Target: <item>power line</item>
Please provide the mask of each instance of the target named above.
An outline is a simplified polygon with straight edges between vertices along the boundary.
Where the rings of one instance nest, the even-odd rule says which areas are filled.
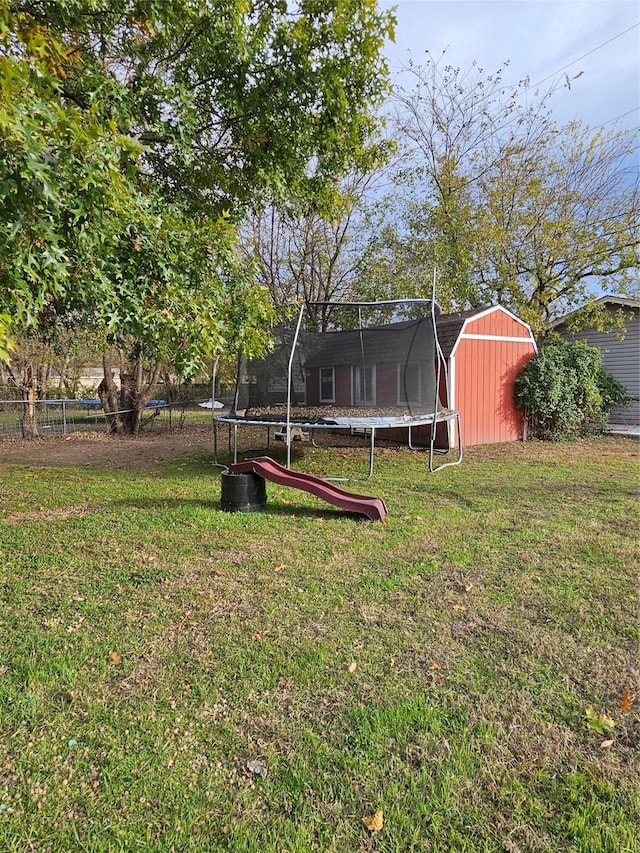
[[[608,120],[597,126],[592,129],[595,130],[617,121],[639,110],[640,110],[640,106],[637,106],[613,118]]]
[[[636,28],[640,26],[640,23],[636,23],[631,26],[581,56],[539,81],[534,87],[538,86],[569,68],[573,65],[624,35]]]

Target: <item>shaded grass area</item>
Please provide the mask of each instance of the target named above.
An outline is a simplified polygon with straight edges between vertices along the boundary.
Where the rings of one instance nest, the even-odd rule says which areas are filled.
[[[635,853],[640,815],[637,526],[638,444],[605,439],[571,445],[518,445],[470,450],[462,466],[428,476],[423,455],[391,450],[379,452],[374,481],[353,488],[385,497],[391,515],[386,525],[352,519],[304,494],[270,484],[268,513],[240,515],[219,512],[220,476],[204,455],[158,468],[133,472],[3,466],[0,532],[0,727],[0,849],[10,851],[392,851],[545,851]],[[321,472],[327,453],[306,448],[301,468]],[[332,463],[353,468],[362,457],[348,449],[332,455]],[[384,812],[384,829],[372,833],[361,822],[378,808]],[[616,724],[600,731],[587,725],[587,708]]]

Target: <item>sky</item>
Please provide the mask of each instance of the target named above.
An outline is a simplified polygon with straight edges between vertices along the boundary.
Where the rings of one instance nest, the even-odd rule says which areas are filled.
[[[410,58],[421,65],[427,50],[435,60],[446,50],[446,63],[468,70],[474,60],[488,73],[496,72],[507,60],[510,64],[503,78],[506,83],[515,83],[528,76],[533,85],[541,83],[540,89],[558,86],[549,104],[558,123],[578,119],[594,127],[610,127],[619,116],[626,127],[638,129],[640,120],[640,0],[474,0],[379,0],[379,7],[385,9],[395,6],[397,20],[395,44],[388,44],[385,51],[392,75],[400,74],[406,85],[410,80],[404,71]],[[570,90],[562,85],[566,74],[570,80]]]

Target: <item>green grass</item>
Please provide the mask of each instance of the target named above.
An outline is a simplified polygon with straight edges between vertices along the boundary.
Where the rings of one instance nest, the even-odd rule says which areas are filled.
[[[207,454],[137,471],[0,465],[0,851],[234,851],[287,853],[375,851],[613,853],[639,852],[640,792],[638,692],[638,443],[603,439],[572,445],[517,445],[470,450],[461,466],[429,476],[423,454],[380,451],[373,480],[352,489],[384,497],[391,515],[385,524],[355,520],[303,493],[268,484],[268,511],[258,515],[219,512],[220,479]],[[616,722],[612,734],[600,735],[585,724],[589,706]],[[328,452],[305,448],[301,468],[322,472]],[[332,467],[361,465],[363,457],[345,450],[330,456]],[[378,808],[385,814],[383,831],[371,833],[361,822]]]

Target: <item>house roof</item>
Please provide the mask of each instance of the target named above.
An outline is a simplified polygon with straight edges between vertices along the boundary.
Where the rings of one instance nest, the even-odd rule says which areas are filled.
[[[434,349],[431,316],[426,316],[413,320],[390,323],[358,330],[334,331],[305,337],[304,345],[307,349],[305,367],[323,367],[341,364],[355,364],[372,365],[382,360],[387,361],[414,363],[434,357]]]
[[[640,300],[636,298],[617,296],[619,295],[606,294],[594,301],[596,305],[610,305],[614,307],[625,308],[640,308]],[[585,304],[580,308],[570,312],[556,319],[550,324],[552,328],[556,328],[564,324],[588,306]]]

